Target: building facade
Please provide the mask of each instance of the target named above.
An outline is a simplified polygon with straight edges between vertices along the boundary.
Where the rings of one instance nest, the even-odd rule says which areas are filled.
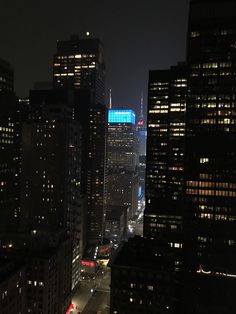
[[[186,99],[187,89],[187,73],[185,65],[179,65],[168,70],[163,70],[151,71],[149,76],[148,129],[147,148],[146,171],[146,204],[144,224],[144,234],[147,236],[162,236],[166,237],[167,233],[170,237],[169,242],[174,244],[176,241],[176,232],[181,232],[183,224],[183,216],[182,203],[183,191],[184,169],[184,150],[185,128]],[[181,247],[182,242],[177,241]]]
[[[20,109],[18,100],[13,91],[13,80],[14,78],[13,71],[9,64],[3,60],[0,60],[0,152],[0,205],[1,209],[0,218],[0,228],[2,231],[8,229],[16,229],[19,221],[20,207],[20,182],[19,178],[20,174]]]
[[[196,1],[191,1],[189,20],[187,58],[189,69],[189,89],[186,120],[186,190],[185,228],[186,268],[192,275],[186,285],[186,298],[189,302],[186,313],[191,309],[196,313],[235,313],[235,299],[233,295],[236,285],[235,251],[236,235],[236,214],[235,210],[236,198],[236,152],[235,148],[236,136],[235,118],[236,96],[235,87],[236,43],[236,1]]]
[[[130,238],[128,242],[124,242],[113,256],[109,263],[111,270],[111,294],[110,305],[112,314],[123,314],[138,313],[143,314],[150,313],[154,314],[159,313],[176,313],[172,305],[175,301],[175,287],[172,283],[174,271],[171,260],[171,251],[163,243],[141,237]]]
[[[97,245],[98,243],[102,243],[104,231],[105,215],[105,181],[106,171],[105,166],[106,158],[105,160],[106,152],[106,141],[107,127],[106,129],[107,111],[104,105],[97,105],[89,108],[89,112],[88,133],[89,135],[88,150],[87,154],[88,158],[86,162],[88,167],[87,178],[87,193],[88,197],[87,224],[87,245]]]
[[[65,314],[71,303],[71,286],[72,275],[71,271],[72,253],[72,242],[70,237],[66,236],[64,232],[43,232],[34,230],[31,234],[1,234],[1,241],[0,252],[3,259],[2,263],[6,264],[8,260],[12,261],[13,265],[24,265],[20,267],[16,268],[15,272],[10,272],[5,266],[4,273],[5,279],[0,284],[0,289],[4,289],[1,298],[1,312],[9,314],[8,310],[18,314],[25,313],[35,313],[42,314],[46,313],[55,314]]]
[[[87,227],[87,232],[84,237],[85,241],[85,245],[95,245],[102,241],[104,229],[105,209],[104,205],[105,201],[105,161],[106,139],[106,107],[104,103],[105,69],[105,64],[103,54],[103,46],[100,40],[88,37],[81,39],[77,36],[72,36],[70,40],[57,42],[57,51],[54,56],[53,73],[53,82],[54,88],[58,90],[63,89],[72,94],[78,91],[81,93],[89,93],[89,101],[86,94],[85,104],[81,101],[76,102],[76,106],[71,100],[71,106],[74,110],[75,118],[81,126],[82,132],[82,171],[81,190],[87,214],[85,218]]]
[[[82,213],[80,193],[81,177],[81,132],[79,124],[74,120],[73,111],[69,106],[65,98],[63,104],[63,92],[59,94],[53,91],[30,91],[30,102],[27,120],[22,129],[22,170],[21,181],[22,185],[21,200],[23,211],[21,224],[23,231],[49,229],[47,228],[67,230],[73,239],[73,273],[72,289],[79,283],[79,268],[81,251],[80,247],[82,234]]]
[[[137,168],[138,162],[136,129],[135,126],[135,114],[132,110],[126,109],[128,110],[119,109],[121,110],[109,109],[108,114],[108,125],[107,148],[107,187],[106,191],[107,201],[107,207],[112,206],[117,206],[117,205],[129,207],[128,217],[129,217],[135,214],[137,210],[138,184]]]
[[[105,74],[105,65],[103,57],[103,46],[100,40],[87,37],[85,39],[81,39],[76,34],[68,40],[60,41],[57,42],[57,51],[54,56],[53,73],[53,82],[54,88],[81,89],[89,89],[91,93],[91,97],[92,103],[97,103],[104,104]]]

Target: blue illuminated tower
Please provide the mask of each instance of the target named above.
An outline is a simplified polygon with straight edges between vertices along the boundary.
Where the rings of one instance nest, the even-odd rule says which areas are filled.
[[[113,109],[109,109],[108,114],[108,126],[107,149],[107,199],[108,208],[111,206],[128,206],[130,215],[131,217],[137,211],[137,192],[138,188],[137,169],[137,143],[136,138],[135,115],[134,111],[130,109],[121,109],[117,110]]]

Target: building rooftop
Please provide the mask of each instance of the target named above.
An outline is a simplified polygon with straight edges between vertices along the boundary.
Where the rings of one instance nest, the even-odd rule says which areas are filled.
[[[133,237],[135,238],[130,238],[128,242],[123,242],[122,244],[114,254],[110,262],[110,266],[126,267],[130,267],[146,269],[154,269],[158,271],[165,270],[171,270],[171,258],[172,254],[169,246],[167,247],[160,242],[155,239],[149,239],[137,236]]]

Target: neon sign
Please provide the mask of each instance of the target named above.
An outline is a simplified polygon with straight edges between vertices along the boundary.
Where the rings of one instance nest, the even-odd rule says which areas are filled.
[[[95,262],[91,261],[93,262],[87,261],[82,261],[81,264],[82,262],[82,266],[93,267],[95,267]]]
[[[73,304],[71,304],[68,309],[67,308],[66,314],[70,314],[71,311],[75,309],[75,305]]]

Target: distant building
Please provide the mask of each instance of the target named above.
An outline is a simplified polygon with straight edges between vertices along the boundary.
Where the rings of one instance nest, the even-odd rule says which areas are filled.
[[[137,123],[137,128],[138,146],[138,150],[139,156],[146,156],[146,146],[147,134],[147,130],[144,119],[143,106],[143,95],[141,99],[140,112],[139,117]]]
[[[146,165],[146,151],[147,131],[146,124],[144,120],[143,105],[143,96],[142,94],[141,101],[140,112],[139,117],[137,123],[137,130],[138,150],[138,169],[139,185],[138,196],[139,202],[142,202],[145,198],[145,185]]]
[[[109,209],[106,214],[105,235],[106,238],[115,243],[119,243],[122,241],[127,239],[127,226],[128,222],[127,221],[127,217],[128,207],[122,206],[109,206]]]
[[[146,168],[146,156],[144,155],[140,156],[139,157],[139,164],[138,168],[139,180],[139,184],[138,197],[139,201],[143,200],[144,197],[145,199],[145,186]]]
[[[14,88],[14,73],[12,68],[8,62],[2,59],[0,59],[0,91],[9,91],[13,92]]]
[[[103,57],[103,46],[100,40],[87,37],[84,39],[80,39],[78,35],[73,35],[69,40],[59,41],[57,43],[57,51],[54,56],[53,73],[53,82],[54,88],[79,89],[88,89],[91,93],[91,97],[92,103],[97,103],[104,104],[105,76],[105,65]]]
[[[13,91],[13,70],[7,62],[0,60],[0,209],[1,207],[0,216],[0,230],[15,230],[19,222],[20,206],[20,127],[20,115],[18,98],[15,95]]]
[[[102,243],[104,230],[105,214],[105,166],[106,136],[107,130],[106,126],[107,116],[107,112],[105,106],[101,105],[97,105],[89,108],[88,135],[89,136],[88,151],[88,158],[86,162],[88,168],[87,171],[87,195],[88,199],[87,222],[87,245],[97,245],[98,243]]]
[[[128,214],[129,217],[135,214],[137,209],[138,193],[137,158],[137,141],[135,125],[135,114],[132,110],[114,109],[109,109],[108,114],[108,125],[107,148],[107,187],[106,191],[107,201],[107,207],[109,212],[109,206],[124,206],[129,207],[130,212]]]

